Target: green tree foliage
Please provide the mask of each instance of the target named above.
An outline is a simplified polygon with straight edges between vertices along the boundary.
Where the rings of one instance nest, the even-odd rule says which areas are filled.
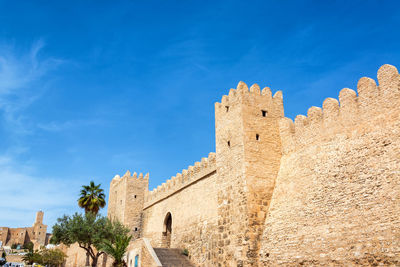
[[[41,263],[41,256],[38,252],[30,251],[22,257],[22,259],[26,264],[31,265],[34,263]]]
[[[24,245],[24,249],[28,249],[29,251],[33,251],[34,247],[34,244],[31,242],[29,242]]]
[[[92,266],[96,267],[98,259],[104,252],[103,247],[105,240],[115,243],[115,237],[119,235],[125,235],[130,231],[119,222],[111,222],[109,219],[90,212],[83,215],[76,213],[72,217],[65,215],[57,220],[57,222],[53,227],[53,235],[50,241],[54,244],[58,244],[62,243],[68,246],[77,242],[80,247],[85,250],[92,260]]]
[[[127,234],[122,234],[115,236],[115,238],[114,242],[113,242],[109,240],[105,240],[102,249],[108,254],[112,257],[114,258],[113,266],[118,267],[123,267],[127,266],[125,261],[123,259],[124,256],[127,251],[127,248],[132,237],[133,236],[131,236]]]
[[[80,197],[78,200],[78,205],[85,210],[85,213],[91,212],[97,214],[100,208],[102,208],[106,205],[104,190],[100,188],[101,184],[96,185],[92,180],[89,185],[86,185],[82,186],[82,191],[81,189]]]
[[[65,253],[58,249],[43,249],[39,251],[31,251],[24,255],[22,259],[26,264],[31,265],[34,263],[41,264],[45,265],[49,267],[57,267],[62,265],[65,260],[66,256]]]
[[[66,258],[66,257],[65,253],[58,249],[42,249],[44,250],[40,251],[41,259],[40,263],[49,267],[57,267],[62,265]]]

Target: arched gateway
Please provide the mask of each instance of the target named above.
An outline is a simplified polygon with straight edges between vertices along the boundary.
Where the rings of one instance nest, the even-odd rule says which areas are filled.
[[[168,212],[165,217],[164,221],[162,237],[162,246],[168,248],[170,247],[171,243],[172,224],[172,217],[170,212]]]

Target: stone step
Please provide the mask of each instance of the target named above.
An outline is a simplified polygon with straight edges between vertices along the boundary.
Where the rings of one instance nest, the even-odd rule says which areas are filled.
[[[154,248],[154,250],[160,261],[163,267],[195,267],[195,265],[190,262],[187,256],[181,254],[182,250],[181,249],[171,248]]]

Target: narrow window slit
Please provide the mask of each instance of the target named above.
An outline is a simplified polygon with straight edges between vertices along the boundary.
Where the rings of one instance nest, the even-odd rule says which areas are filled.
[[[227,141],[227,144],[229,148],[230,146],[230,141]]]
[[[259,138],[259,134],[256,134],[256,139],[258,142]]]
[[[225,106],[226,110],[227,113],[229,110],[229,106]]]
[[[262,116],[265,117],[266,117],[267,113],[267,111],[266,110],[262,110]]]

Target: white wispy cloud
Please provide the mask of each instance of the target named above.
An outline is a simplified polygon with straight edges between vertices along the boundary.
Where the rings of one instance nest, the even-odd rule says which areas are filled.
[[[53,224],[55,219],[70,209],[65,203],[75,203],[77,196],[75,190],[79,185],[74,186],[71,180],[62,180],[58,177],[43,177],[30,158],[26,155],[29,150],[29,143],[22,138],[26,133],[33,133],[40,127],[31,121],[26,111],[29,106],[46,92],[46,85],[50,79],[50,74],[64,61],[56,58],[43,58],[39,55],[46,45],[42,39],[34,42],[29,50],[21,53],[15,46],[0,44],[0,113],[4,127],[3,132],[13,139],[12,143],[4,145],[0,155],[0,226],[29,226],[33,221],[35,212],[40,209],[45,210],[45,220]],[[60,127],[55,124],[51,127],[47,127],[47,130],[55,130]],[[72,123],[68,122],[63,127],[68,127]]]
[[[0,95],[15,93],[20,90],[29,87],[30,84],[43,76],[63,62],[61,59],[51,58],[40,60],[38,58],[39,53],[43,48],[45,44],[43,40],[38,40],[32,44],[30,51],[21,54],[15,53],[15,46],[5,45],[0,45]]]
[[[93,126],[102,124],[103,122],[99,119],[78,119],[76,120],[70,120],[58,122],[57,121],[53,121],[46,123],[41,123],[37,124],[37,128],[47,131],[52,132],[56,132],[68,130],[75,127],[89,126]]]
[[[45,44],[43,40],[38,40],[32,44],[30,50],[24,53],[19,53],[15,51],[17,50],[14,46],[4,44],[0,45],[0,108],[5,120],[10,126],[6,128],[11,130],[16,134],[30,133],[31,129],[29,129],[30,124],[26,122],[27,120],[26,116],[21,112],[36,100],[42,94],[46,87],[46,83],[44,79],[50,72],[58,67],[64,60],[52,58],[39,59],[39,55]]]

